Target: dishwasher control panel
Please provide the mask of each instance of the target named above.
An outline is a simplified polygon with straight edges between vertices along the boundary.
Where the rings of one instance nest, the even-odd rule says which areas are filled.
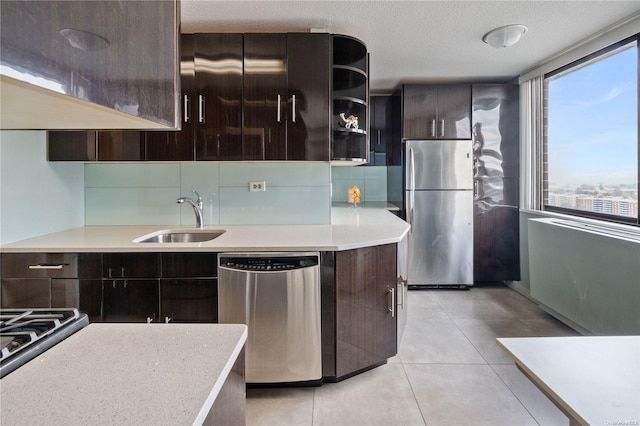
[[[246,256],[219,256],[219,267],[238,270],[255,271],[285,271],[306,268],[319,265],[319,259],[317,255],[302,255],[286,256],[268,255],[268,257],[258,257],[254,255],[250,257]]]

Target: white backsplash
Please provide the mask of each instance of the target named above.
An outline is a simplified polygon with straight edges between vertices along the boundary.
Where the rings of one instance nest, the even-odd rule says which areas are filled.
[[[358,166],[354,167],[334,166],[332,169],[332,180],[333,188],[332,201],[337,202],[344,202],[348,201],[348,189],[353,185],[357,185],[361,191],[361,202],[387,201],[387,166]]]
[[[68,229],[84,226],[84,165],[80,163],[51,163],[46,160],[46,131],[0,131],[0,244],[5,244],[20,240]]]
[[[329,224],[331,220],[330,173],[329,163],[319,162],[186,162],[182,163],[94,163],[85,165],[85,225],[123,225],[127,224],[190,225],[195,224],[195,217],[191,207],[186,204],[178,204],[174,201],[181,196],[195,197],[194,190],[199,192],[204,201],[203,218],[205,225],[246,224]],[[249,192],[250,181],[265,181],[266,192]]]

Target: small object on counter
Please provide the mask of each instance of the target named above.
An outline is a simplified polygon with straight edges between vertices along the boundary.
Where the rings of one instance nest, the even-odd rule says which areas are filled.
[[[361,192],[359,188],[355,185],[353,185],[348,191],[348,201],[351,203],[357,203],[361,201]]]

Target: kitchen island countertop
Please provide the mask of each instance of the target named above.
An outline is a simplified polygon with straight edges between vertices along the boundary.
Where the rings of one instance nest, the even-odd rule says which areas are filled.
[[[325,225],[219,225],[205,226],[205,229],[226,231],[222,235],[210,241],[195,243],[134,243],[134,239],[162,230],[175,230],[186,231],[197,229],[192,226],[164,226],[160,225],[130,226],[89,226],[67,230],[11,243],[0,246],[2,252],[190,252],[251,251],[337,251],[400,242],[410,229],[406,222],[384,209],[370,209],[346,207],[333,207],[332,212],[332,223]]]
[[[202,424],[216,399],[237,358],[243,354],[242,350],[247,337],[246,325],[198,324],[90,324],[2,379],[0,383],[2,402],[0,421],[3,425],[24,424],[132,424]]]

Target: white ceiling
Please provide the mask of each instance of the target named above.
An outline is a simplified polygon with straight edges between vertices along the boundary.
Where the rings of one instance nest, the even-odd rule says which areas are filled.
[[[371,55],[370,80],[372,94],[389,91],[406,82],[501,81],[515,77],[536,65],[606,28],[640,12],[640,1],[540,1],[536,0],[514,1],[406,1],[384,0],[373,1],[343,0],[254,1],[182,0],[181,7],[182,33],[209,32],[282,32],[324,29],[331,33],[354,36],[366,44]],[[527,25],[529,30],[518,44],[506,49],[496,49],[482,43],[482,36],[492,28],[514,23]]]

